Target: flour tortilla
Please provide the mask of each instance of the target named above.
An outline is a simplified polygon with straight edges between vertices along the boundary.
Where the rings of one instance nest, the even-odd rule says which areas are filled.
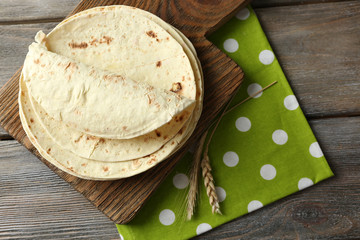
[[[142,82],[137,82],[119,75],[88,66],[82,63],[51,52],[40,44],[34,43],[29,46],[29,52],[26,57],[23,70],[24,78],[31,95],[44,109],[48,115],[58,121],[62,121],[69,126],[91,135],[108,138],[127,139],[143,135],[155,130],[167,123],[176,115],[187,109],[192,112],[194,105],[194,101],[183,97],[173,92],[155,88]]]
[[[50,32],[47,36],[46,44],[49,50],[103,70],[119,73],[136,81],[142,81],[157,88],[168,90],[172,89],[173,84],[181,83],[181,88],[182,96],[191,99],[195,99],[196,89],[193,70],[190,62],[181,44],[167,31],[161,26],[148,18],[140,14],[137,9],[124,6],[110,6],[90,9],[75,15],[65,20]],[[107,42],[106,39],[113,39]]]
[[[150,154],[158,150],[167,142],[174,137],[183,126],[192,113],[187,109],[174,117],[174,119],[156,130],[144,135],[129,139],[113,139],[97,137],[92,135],[86,134],[78,130],[69,128],[62,122],[51,118],[39,104],[30,96],[30,101],[33,109],[40,123],[54,141],[63,148],[68,150],[81,157],[102,161],[109,161],[113,162],[120,161],[125,161],[139,158]]]
[[[81,178],[95,180],[112,180],[129,177],[142,172],[154,166],[164,159],[162,156],[169,156],[180,142],[182,136],[186,131],[186,125],[173,139],[156,152],[148,156],[134,160],[119,162],[103,162],[80,157],[67,150],[63,149],[53,141],[39,122],[37,117],[34,113],[31,106],[27,89],[22,77],[21,75],[20,82],[19,107],[20,117],[23,127],[31,142],[38,150],[41,155],[48,161],[60,169],[68,173]]]
[[[123,161],[137,158],[151,154],[172,138],[180,128],[178,123],[174,124],[175,121],[171,121],[159,129],[148,134],[131,139],[123,140],[105,139],[85,134],[79,131],[75,131],[66,127],[61,123],[49,118],[44,112],[36,101],[32,101],[34,104],[33,108],[41,120],[40,122],[50,135],[55,142],[64,148],[69,150],[82,157],[103,161]],[[149,17],[171,34],[181,45],[189,58],[193,69],[194,69],[196,81],[201,81],[201,76],[199,73],[200,65],[196,64],[197,59],[194,55],[196,53],[191,43],[185,44],[182,38],[173,30],[172,26],[164,22],[160,19],[147,12],[138,9],[134,9],[140,14]],[[55,28],[60,28],[66,22],[80,14],[85,15],[89,10],[77,14],[65,20]],[[198,98],[199,102],[197,112],[201,112],[202,103],[202,99]],[[181,116],[174,118],[178,121],[185,119]],[[197,122],[199,114],[193,114],[196,115],[193,122]],[[179,94],[183,95],[186,91],[180,91]],[[182,113],[186,114],[186,110]],[[187,124],[191,124],[189,120]],[[199,96],[201,95],[199,90]]]
[[[70,154],[64,154],[64,150],[60,148],[61,152],[51,151],[52,156],[49,156],[45,150],[47,146],[52,146],[45,143],[51,143],[51,138],[43,139],[39,142],[43,142],[45,147],[44,150],[38,143],[39,140],[34,137],[27,126],[22,113],[21,97],[24,95],[20,92],[19,96],[20,114],[25,130],[27,131],[31,141],[38,149],[41,154],[50,162],[66,172],[81,178],[96,180],[104,180],[117,179],[137,174],[157,164],[159,162],[147,162],[148,166],[144,166],[143,160],[139,159],[134,161],[121,162],[121,167],[115,163],[108,165],[100,162],[86,169],[82,165],[89,161],[94,164],[94,161],[89,160],[82,162],[83,158],[79,158]],[[197,75],[197,104],[189,124],[186,125],[177,135],[174,139],[175,141],[178,136],[181,140],[172,151],[165,151],[169,146],[173,146],[172,141],[169,141],[163,148],[156,152],[164,155],[158,159],[162,159],[167,156],[168,157],[181,147],[190,136],[193,131],[200,116],[202,105],[202,93],[203,83],[201,67],[191,44],[184,36],[179,36],[180,31],[178,35],[171,26],[159,19],[158,25],[160,25],[174,36],[182,45],[189,58],[193,60],[191,63],[195,71],[195,75]],[[109,165],[116,173],[116,170],[121,170],[115,174],[111,174],[106,172],[102,173]],[[131,162],[135,166],[143,166],[143,168],[134,170],[136,168],[130,167],[133,165],[125,165],[126,163],[130,164]],[[44,130],[35,132],[35,136],[46,133]],[[51,157],[55,155],[61,159],[58,161]],[[74,159],[76,160],[68,162],[64,160],[67,158]],[[135,11],[140,11],[152,16],[151,14],[135,8]],[[55,149],[59,150],[59,146],[55,145]],[[36,117],[34,114],[30,116]],[[86,171],[90,169],[90,173]],[[156,20],[158,18],[153,16]],[[32,127],[33,130],[36,127]],[[96,173],[93,171],[99,171]],[[31,114],[30,108],[29,113]],[[184,37],[184,42],[182,39]],[[28,117],[28,122],[30,121]]]

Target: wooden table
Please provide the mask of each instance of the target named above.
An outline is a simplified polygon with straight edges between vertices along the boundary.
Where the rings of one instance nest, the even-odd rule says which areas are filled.
[[[197,238],[200,239],[296,239],[341,239],[360,238],[360,1],[312,0],[254,0],[253,6],[309,122],[336,176],[306,190],[276,202],[262,209],[219,227]],[[119,236],[113,223],[23,147],[9,136],[4,130],[0,129],[0,239],[67,239],[71,238],[98,239],[118,239]],[[0,0],[0,87],[4,84],[23,62],[27,49],[37,31],[41,29],[47,32],[66,16],[78,2],[70,0]]]

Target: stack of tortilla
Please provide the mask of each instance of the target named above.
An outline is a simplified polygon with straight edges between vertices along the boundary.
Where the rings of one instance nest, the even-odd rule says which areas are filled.
[[[147,170],[170,156],[182,146],[193,132],[201,113],[203,96],[203,78],[200,64],[193,46],[183,34],[151,13],[136,8],[124,6],[109,6],[90,9],[79,13],[63,21],[47,35],[41,32],[36,35],[35,42],[30,45],[20,80],[19,109],[22,125],[31,142],[45,159],[65,172],[84,179],[101,180],[109,180],[129,177]]]

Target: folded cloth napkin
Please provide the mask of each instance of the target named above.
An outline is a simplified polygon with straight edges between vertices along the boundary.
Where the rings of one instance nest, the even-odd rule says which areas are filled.
[[[209,155],[221,208],[223,215],[213,215],[204,186],[201,179],[198,203],[194,217],[191,221],[186,221],[186,197],[188,190],[189,179],[188,175],[192,159],[191,152],[187,154],[131,222],[126,225],[116,225],[122,239],[186,239],[200,234],[229,221],[312,185],[333,175],[288,83],[260,25],[256,16],[250,6],[241,11],[232,19],[211,36],[210,40],[227,54],[242,67],[246,77],[239,92],[232,102],[232,106],[276,80],[278,83],[267,90],[262,92],[225,115],[221,121],[210,144]]]

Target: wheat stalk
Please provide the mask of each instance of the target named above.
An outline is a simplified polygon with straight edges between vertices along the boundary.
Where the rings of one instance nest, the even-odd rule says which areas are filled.
[[[206,138],[207,132],[200,138],[200,139],[197,146],[196,151],[194,155],[193,163],[190,174],[190,185],[188,194],[187,199],[187,219],[190,221],[194,213],[196,202],[197,195],[198,191],[198,181],[200,165],[201,160],[201,156],[204,144]]]
[[[198,190],[198,173],[200,165],[202,169],[202,174],[204,181],[206,192],[209,198],[209,202],[212,208],[212,213],[222,214],[220,210],[219,200],[216,191],[214,183],[214,179],[211,172],[212,169],[210,163],[210,159],[208,155],[208,151],[211,140],[223,116],[240,105],[277,83],[277,81],[275,81],[270,84],[248,97],[239,103],[228,109],[236,93],[233,96],[227,104],[225,108],[216,122],[215,126],[212,130],[208,140],[206,144],[202,160],[200,161],[204,146],[204,144],[208,131],[203,134],[198,144],[196,152],[195,152],[193,164],[190,175],[190,189],[188,195],[187,219],[190,220],[193,215],[195,207],[197,194]]]

